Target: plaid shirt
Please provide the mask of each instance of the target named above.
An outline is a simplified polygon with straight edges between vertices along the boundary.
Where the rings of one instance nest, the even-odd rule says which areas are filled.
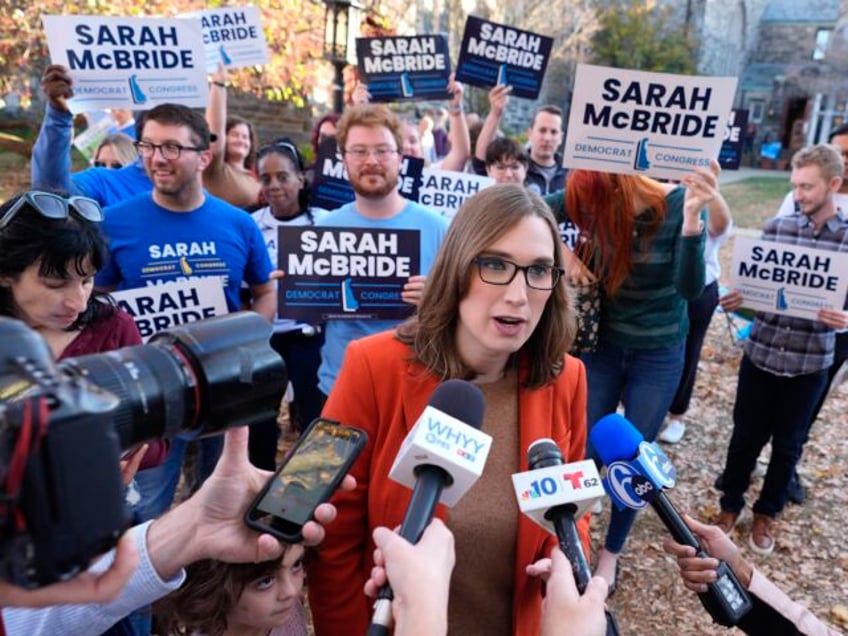
[[[817,372],[828,368],[834,363],[835,331],[819,321],[779,315],[767,312],[757,312],[750,338],[745,342],[744,351],[754,365],[761,369],[780,376],[795,376]],[[848,253],[848,221],[841,209],[837,209],[837,214],[825,223],[817,235],[813,224],[806,216],[797,211],[791,216],[777,217],[766,222],[761,239],[801,246]],[[848,297],[844,306],[848,309]]]

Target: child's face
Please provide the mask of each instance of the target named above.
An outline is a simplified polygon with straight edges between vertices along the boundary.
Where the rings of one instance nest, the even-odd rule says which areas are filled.
[[[250,627],[270,629],[283,623],[303,591],[304,571],[303,564],[304,548],[300,545],[294,545],[287,548],[281,565],[275,573],[255,580],[248,583],[235,606],[227,617],[228,627]]]

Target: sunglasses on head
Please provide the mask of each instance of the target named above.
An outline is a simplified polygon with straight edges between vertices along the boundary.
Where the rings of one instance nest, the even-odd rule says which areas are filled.
[[[5,228],[25,205],[29,205],[44,217],[52,219],[67,219],[72,209],[79,217],[92,222],[102,222],[104,217],[99,203],[93,199],[80,196],[72,196],[67,198],[54,193],[32,190],[20,196],[18,200],[0,217],[0,229]]]

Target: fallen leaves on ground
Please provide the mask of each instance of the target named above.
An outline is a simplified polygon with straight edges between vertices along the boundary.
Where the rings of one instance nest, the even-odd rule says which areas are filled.
[[[848,517],[848,491],[845,477],[848,472],[848,382],[843,383],[828,398],[813,428],[798,469],[808,497],[803,506],[788,504],[776,523],[776,550],[767,558],[752,553],[747,546],[753,504],[762,485],[762,478],[755,478],[746,496],[747,506],[732,536],[755,566],[795,600],[804,604],[835,629],[848,630],[848,551],[845,546],[845,522]],[[705,521],[716,518],[720,493],[711,486],[722,469],[732,427],[732,414],[741,349],[734,345],[723,314],[714,315],[702,353],[693,401],[685,418],[687,430],[681,443],[664,446],[678,473],[678,485],[668,493],[677,508]],[[622,634],[638,636],[722,635],[742,632],[714,625],[695,595],[684,588],[673,559],[661,553],[661,542],[668,532],[651,509],[640,512],[621,559],[617,590],[610,602]],[[606,528],[610,503],[605,501],[605,513],[592,519],[592,538],[595,546],[601,545]],[[730,246],[723,250],[723,270],[728,272]]]

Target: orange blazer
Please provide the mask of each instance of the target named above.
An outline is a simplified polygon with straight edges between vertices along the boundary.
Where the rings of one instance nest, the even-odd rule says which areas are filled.
[[[364,635],[371,618],[371,601],[363,594],[363,584],[369,578],[374,548],[370,532],[378,525],[393,528],[402,522],[412,491],[389,479],[388,474],[402,442],[423,411],[439,381],[416,362],[411,362],[412,350],[395,339],[392,330],[351,342],[347,348],[344,363],[323,411],[324,416],[368,431],[367,446],[351,470],[358,483],[356,491],[336,494],[332,500],[338,509],[338,518],[326,528],[326,538],[311,559],[308,576],[310,603],[317,636]],[[578,359],[567,356],[563,371],[556,381],[536,390],[519,389],[519,420],[521,449],[540,438],[551,438],[558,444],[567,462],[583,459],[586,440],[586,402],[587,386],[584,366]],[[515,635],[537,636],[540,629],[542,592],[540,579],[525,575],[525,566],[548,555],[557,544],[556,538],[519,513],[516,502],[516,512],[519,516],[514,574],[513,631]],[[588,516],[577,522],[587,555],[589,555]],[[526,453],[519,452],[521,471],[528,470]],[[448,509],[439,504],[436,514],[443,519],[448,518]]]

